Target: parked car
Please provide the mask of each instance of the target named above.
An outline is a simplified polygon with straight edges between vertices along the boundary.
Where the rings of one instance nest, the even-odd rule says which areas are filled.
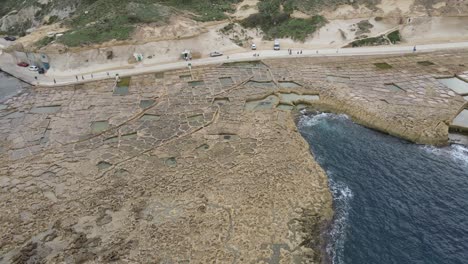
[[[278,40],[275,40],[274,43],[274,50],[280,50],[280,44]]]
[[[17,65],[21,67],[27,67],[30,65],[28,63],[24,62],[19,62]]]
[[[216,57],[221,56],[224,54],[222,52],[214,51],[216,52],[211,52],[210,55],[212,57]]]
[[[252,51],[253,50],[256,50],[257,49],[256,44],[253,43],[251,46]]]
[[[32,66],[29,66],[29,70],[32,71],[38,71],[38,67],[34,65],[30,65]]]
[[[43,68],[39,68],[38,73],[40,74],[44,74],[45,73],[45,69]]]
[[[15,41],[16,39],[16,37],[11,36],[7,36],[3,38],[7,41]]]

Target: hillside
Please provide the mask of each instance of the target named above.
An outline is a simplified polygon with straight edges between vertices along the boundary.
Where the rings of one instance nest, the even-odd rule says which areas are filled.
[[[95,47],[122,44],[142,44],[154,41],[188,38],[212,30],[212,26],[221,23],[226,23],[219,32],[220,37],[227,36],[236,45],[247,47],[249,42],[255,39],[271,40],[275,38],[290,39],[294,42],[307,42],[313,35],[315,39],[320,35],[319,43],[333,43],[344,46],[356,40],[359,45],[375,45],[395,43],[379,33],[409,22],[413,16],[422,25],[406,29],[410,39],[423,26],[425,31],[435,28],[445,30],[444,19],[433,22],[433,17],[465,17],[468,13],[468,2],[453,0],[446,1],[432,0],[243,0],[134,0],[130,1],[120,0],[5,0],[0,7],[0,35],[11,35],[23,37],[20,42],[27,47],[34,49],[45,47],[52,43],[65,47]],[[449,23],[450,27],[464,24],[466,20],[456,20]],[[48,32],[63,33],[60,38],[46,36]],[[372,18],[374,24],[367,25]]]

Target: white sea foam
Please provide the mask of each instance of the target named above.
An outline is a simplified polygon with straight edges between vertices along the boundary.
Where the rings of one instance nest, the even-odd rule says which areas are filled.
[[[468,164],[468,147],[466,146],[454,144],[449,147],[439,148],[431,146],[424,146],[422,147],[424,150],[436,155],[447,156],[458,162],[462,162],[466,164]]]
[[[331,259],[333,264],[340,264],[344,263],[344,246],[346,238],[346,231],[348,224],[348,219],[350,208],[350,202],[353,196],[351,189],[342,182],[337,182],[330,178],[329,179],[329,185],[333,195],[335,207],[335,216],[331,227],[330,234],[330,240],[327,246],[326,250]],[[331,172],[326,173],[330,176]]]
[[[336,115],[338,114],[326,113],[321,113],[314,115],[305,115],[303,112],[304,116],[303,114],[300,119],[298,124],[299,128],[306,127],[312,127],[316,125],[321,121],[324,119],[348,119],[350,118],[346,115],[342,114]]]

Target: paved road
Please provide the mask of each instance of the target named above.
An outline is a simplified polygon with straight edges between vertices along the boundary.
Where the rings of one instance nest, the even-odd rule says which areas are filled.
[[[40,75],[27,69],[16,66],[14,58],[8,54],[2,54],[0,57],[0,68],[5,71],[27,82],[44,86],[49,86],[62,85],[86,82],[111,78],[115,78],[116,73],[120,76],[127,76],[178,69],[188,67],[188,62],[182,61],[171,63],[151,65],[135,65],[134,68],[96,72],[92,74],[67,76],[55,76],[50,74]],[[270,50],[261,50],[229,55],[229,59],[225,56],[212,58],[204,58],[191,61],[192,67],[230,62],[248,61],[261,59],[278,58],[305,57],[356,56],[402,54],[413,53],[413,46],[385,46],[381,47],[372,47],[356,48],[336,49],[302,50],[302,54],[298,54],[296,49],[291,56],[287,50],[276,51]],[[468,42],[462,42],[458,43],[431,44],[423,45],[418,45],[416,53],[421,52],[429,52],[442,50],[468,48]],[[261,55],[258,57],[253,57],[254,52]],[[83,70],[89,71],[87,68]]]

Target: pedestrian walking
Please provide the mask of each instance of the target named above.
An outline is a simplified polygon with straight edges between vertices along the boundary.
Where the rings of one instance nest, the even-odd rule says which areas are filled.
[[[297,51],[297,54],[299,54],[299,51]]]
[[[93,75],[94,74],[91,74],[91,78],[94,78]]]
[[[413,52],[416,52],[416,46],[413,47]]]
[[[84,80],[84,76],[82,74],[82,80]]]
[[[56,79],[54,78],[53,82],[54,80],[54,84],[56,84]]]
[[[320,53],[318,52],[320,51],[316,50],[316,54]]]
[[[76,79],[78,82],[78,76],[76,74]]]
[[[302,50],[300,50],[300,54],[302,54]]]
[[[108,71],[107,74],[108,78],[110,76]]]

